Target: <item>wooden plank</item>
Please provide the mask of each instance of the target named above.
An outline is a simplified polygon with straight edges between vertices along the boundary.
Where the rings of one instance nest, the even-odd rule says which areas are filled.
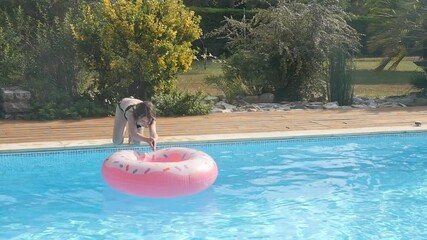
[[[159,136],[169,136],[246,133],[280,131],[294,131],[328,129],[341,129],[346,128],[408,126],[417,121],[427,124],[427,107],[393,108],[376,109],[322,110],[298,110],[270,112],[249,112],[227,113],[218,113],[201,116],[169,117],[159,117],[157,123]],[[114,119],[113,117],[74,120],[34,121],[22,121],[0,120],[0,144],[50,141],[107,139],[111,138]]]

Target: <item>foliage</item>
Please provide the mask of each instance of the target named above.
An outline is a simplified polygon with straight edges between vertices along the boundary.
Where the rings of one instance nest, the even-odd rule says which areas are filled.
[[[175,86],[176,73],[188,70],[192,61],[194,52],[191,48],[191,42],[200,37],[201,31],[198,25],[200,20],[194,13],[186,8],[180,0],[162,1],[150,0],[146,1],[138,0],[134,1],[120,0],[115,1],[105,0],[98,4],[84,5],[81,9],[81,18],[77,19],[71,26],[80,53],[85,60],[88,67],[98,74],[91,88],[102,99],[106,99],[113,102],[124,96],[132,96],[143,99],[148,99],[156,92],[167,92],[173,90]]]
[[[190,43],[200,36],[201,31],[198,25],[200,18],[184,7],[180,0],[163,3],[158,1],[113,1],[75,0],[68,1],[46,0],[10,0],[0,2],[1,13],[0,20],[0,44],[1,48],[0,63],[0,86],[21,86],[31,91],[34,112],[33,117],[41,119],[74,118],[105,115],[109,113],[108,106],[118,98],[131,95],[142,98],[148,98],[156,91],[165,92],[174,90],[176,74],[188,69],[194,56]],[[88,106],[89,102],[96,105]]]
[[[152,99],[156,106],[158,114],[162,116],[173,116],[196,115],[203,115],[208,114],[210,109],[213,107],[213,103],[211,101],[207,101],[206,98],[208,96],[201,91],[199,91],[194,94],[187,92],[183,92],[175,91],[170,93],[162,93],[155,95]]]
[[[237,9],[215,8],[210,8],[192,7],[191,9],[195,11],[195,13],[201,17],[200,26],[203,31],[204,35],[198,40],[193,42],[193,47],[197,48],[199,55],[204,53],[205,50],[214,56],[218,57],[225,56],[229,56],[230,54],[226,47],[226,40],[212,37],[208,37],[208,34],[221,26],[225,16],[235,19],[243,19],[244,15],[248,19],[252,18],[255,14],[257,10],[247,10]]]
[[[414,87],[420,90],[424,93],[427,93],[427,74],[424,72],[418,72],[413,75],[410,80],[410,84]]]
[[[64,18],[70,8],[77,6],[80,2],[84,1],[89,2],[95,2],[98,0],[69,0],[65,1],[55,0],[0,0],[0,8],[9,14],[12,14],[16,9],[21,8],[25,15],[33,19],[37,20],[41,20],[52,17]],[[40,6],[49,6],[49,8],[44,11],[40,11]]]
[[[32,45],[27,51],[27,65],[25,77],[27,81],[27,87],[32,91],[32,96],[40,101],[43,100],[47,102],[62,99],[62,101],[68,101],[78,95],[77,88],[78,60],[73,47],[73,41],[71,33],[69,29],[69,15],[63,21],[56,16],[51,23],[46,19],[43,21],[36,21],[36,26],[33,30],[34,35],[31,40]]]
[[[24,62],[25,58],[25,37],[28,33],[29,29],[26,27],[25,20],[26,22],[22,9],[18,8],[12,17],[7,13],[3,11],[0,11],[0,22],[2,23],[0,26],[0,84],[2,87],[15,85],[16,86],[22,85],[25,66]]]
[[[414,91],[413,87],[409,84],[409,80],[415,72],[424,72],[412,62],[418,57],[407,57],[399,65],[396,71],[384,71],[378,72],[373,70],[381,60],[381,58],[355,58],[353,61],[355,69],[353,72],[354,76],[354,95],[361,97],[371,97],[373,98],[389,96],[401,96],[409,94],[412,91]],[[224,93],[212,85],[207,85],[206,78],[223,78],[222,68],[222,63],[214,61],[216,62],[208,62],[207,70],[203,70],[203,65],[199,62],[194,63],[191,71],[179,75],[179,80],[177,86],[177,88],[183,91],[189,91],[193,92],[202,89],[210,95],[222,95]],[[316,99],[320,101],[324,99],[315,96],[307,99]],[[325,99],[328,95],[327,89],[325,88],[324,92]]]
[[[368,49],[371,51],[383,51],[386,56],[376,70],[383,70],[388,63],[393,62],[388,70],[395,70],[397,66],[406,55],[411,55],[415,54],[420,55],[419,49],[424,48],[427,53],[427,2],[426,0],[397,0],[393,1],[387,0],[367,0],[367,6],[371,22],[368,28],[368,33],[372,33],[368,43]]]
[[[19,86],[30,91],[32,96],[33,112],[33,117],[40,119],[75,118],[89,115],[69,109],[80,106],[79,100],[85,91],[85,70],[75,53],[74,42],[70,29],[70,21],[73,17],[71,9],[58,12],[58,16],[53,14],[58,11],[57,6],[58,1],[50,0],[43,0],[39,1],[31,0],[22,3],[24,7],[11,8],[6,11],[2,11],[2,31],[5,37],[0,37],[5,61],[0,63],[3,72],[0,81],[2,86]],[[99,116],[100,111],[87,111],[95,116]],[[86,101],[94,100],[88,97]],[[105,108],[102,114],[106,115]]]
[[[44,120],[61,119],[79,119],[87,117],[97,117],[106,116],[106,112],[104,104],[89,99],[87,98],[79,97],[68,103],[61,101],[37,101],[37,99],[31,102],[33,108],[31,117],[34,119]],[[109,112],[112,112],[111,108]]]
[[[346,11],[359,16],[363,16],[366,15],[367,11],[366,6],[366,0],[343,0],[339,1],[341,5]]]
[[[229,9],[238,8],[242,8],[244,7],[249,9],[260,8],[266,8],[271,6],[275,6],[277,4],[277,0],[184,0],[185,5],[188,6],[206,7],[213,8],[231,8]]]
[[[353,68],[351,64],[351,60],[345,51],[341,47],[337,47],[331,51],[329,62],[329,100],[333,102],[333,101],[337,101],[340,106],[347,106],[353,104],[353,91],[354,93],[353,84]]]
[[[361,57],[376,56],[377,52],[371,52],[368,50],[367,43],[371,33],[368,34],[367,30],[371,19],[365,16],[359,16],[361,15],[357,16],[352,16],[350,21],[347,23],[359,33],[360,43],[360,51],[358,55],[359,56]]]
[[[5,116],[5,111],[4,106],[3,102],[4,104],[3,94],[0,94],[0,118],[4,118]]]
[[[228,45],[237,55],[244,51],[245,56],[250,56],[258,66],[252,69],[245,69],[246,72],[251,70],[250,76],[263,76],[264,85],[272,87],[277,99],[301,100],[310,96],[313,90],[322,93],[325,82],[322,78],[324,70],[324,64],[327,60],[332,47],[340,43],[349,51],[356,51],[359,46],[357,32],[347,24],[349,16],[335,1],[327,1],[304,3],[297,1],[280,1],[277,7],[261,10],[255,15],[253,19],[247,22],[226,18],[226,24],[212,34],[220,35],[228,39]],[[244,76],[239,76],[248,83],[252,82]]]
[[[224,94],[227,101],[231,102],[241,96],[249,95],[247,92],[245,84],[243,80],[239,77],[237,77],[233,79],[227,79],[222,75],[212,75],[206,77],[205,80],[208,84],[222,91]]]
[[[258,61],[259,58],[255,57],[247,52],[241,51],[230,57],[223,65],[223,70],[224,76],[208,76],[206,79],[207,83],[221,90],[229,102],[240,96],[251,95],[260,95],[264,90],[268,90],[268,86],[264,85],[267,81],[263,69],[268,66],[262,66]]]

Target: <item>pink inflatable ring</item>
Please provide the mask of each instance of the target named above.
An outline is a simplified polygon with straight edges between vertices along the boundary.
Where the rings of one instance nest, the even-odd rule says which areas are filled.
[[[193,194],[204,190],[213,184],[217,177],[218,173],[218,169],[214,160],[204,152],[187,148],[169,148],[147,153],[143,153],[130,150],[124,150],[116,152],[109,156],[104,162],[102,166],[102,175],[106,182],[113,188],[122,192],[137,196],[163,198],[183,196]]]

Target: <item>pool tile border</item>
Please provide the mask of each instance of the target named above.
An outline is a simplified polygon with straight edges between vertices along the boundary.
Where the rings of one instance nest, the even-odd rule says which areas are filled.
[[[373,127],[365,128],[343,129],[315,130],[293,131],[285,131],[248,133],[228,134],[193,135],[181,136],[167,136],[159,138],[159,146],[164,144],[169,145],[175,143],[213,142],[240,140],[269,139],[312,137],[317,137],[321,136],[326,137],[349,135],[369,134],[388,133],[397,133],[420,132],[427,131],[427,126],[402,126],[400,127]],[[64,141],[31,142],[23,143],[0,144],[0,153],[47,150],[81,149],[88,148],[107,148],[123,146],[124,145],[115,145],[111,143],[111,139],[100,139],[96,140],[86,140]]]

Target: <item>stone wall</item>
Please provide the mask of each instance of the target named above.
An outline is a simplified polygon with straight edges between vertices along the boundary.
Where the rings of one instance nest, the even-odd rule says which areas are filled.
[[[30,119],[31,106],[30,101],[31,97],[31,93],[28,91],[22,90],[18,88],[0,88],[0,114],[1,118],[8,119]]]

